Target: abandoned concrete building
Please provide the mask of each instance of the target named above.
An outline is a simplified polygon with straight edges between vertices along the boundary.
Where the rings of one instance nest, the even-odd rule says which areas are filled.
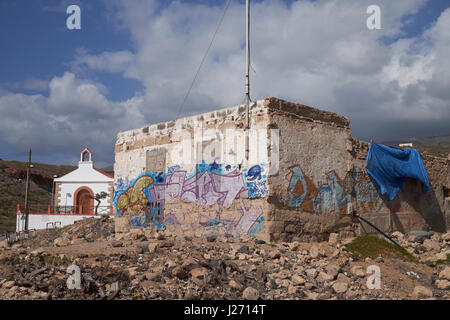
[[[392,201],[380,193],[378,186],[365,171],[365,161],[370,144],[351,137],[350,120],[344,116],[275,98],[267,98],[253,103],[250,108],[249,153],[245,150],[246,109],[243,105],[118,133],[115,148],[115,185],[114,208],[118,220],[129,228],[152,227],[188,235],[227,234],[237,236],[244,234],[270,241],[325,240],[332,231],[343,237],[375,232],[372,228],[347,214],[350,207],[384,231],[435,230],[443,233],[450,226],[450,159],[422,155],[433,191],[423,194],[418,180],[406,179],[403,188]]]

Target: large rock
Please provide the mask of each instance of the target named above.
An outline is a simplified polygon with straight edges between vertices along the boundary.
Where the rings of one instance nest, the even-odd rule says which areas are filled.
[[[336,233],[331,233],[329,237],[328,243],[330,246],[334,246],[338,243],[339,239],[339,235]]]
[[[427,299],[433,297],[433,295],[432,290],[423,286],[416,286],[413,291],[412,295],[412,299]]]
[[[428,250],[440,251],[440,246],[438,242],[429,239],[425,239],[423,242],[423,246]]]
[[[172,275],[180,279],[185,279],[187,276],[187,274],[183,267],[177,266],[172,271]]]
[[[329,273],[321,272],[320,272],[317,278],[317,281],[322,282],[328,281],[332,281],[334,278],[333,276],[328,274]]]
[[[448,241],[450,242],[450,232],[446,232],[448,233],[443,234],[441,238],[443,239],[441,240]]]
[[[13,286],[14,288],[15,282],[16,281],[7,281],[3,283],[2,288],[5,289],[11,289]]]
[[[425,239],[430,239],[433,234],[432,232],[429,232],[421,230],[412,230],[414,231],[410,231],[407,235],[407,237],[409,241],[422,243]]]
[[[8,242],[6,241],[8,240],[4,240],[0,242],[0,248],[8,248],[9,246]]]
[[[41,246],[40,248],[33,250],[31,253],[32,256],[38,256],[44,253],[45,252],[43,248]]]
[[[242,297],[243,299],[248,300],[258,300],[259,296],[259,291],[251,287],[247,287],[244,291]]]
[[[448,266],[446,267],[444,267],[446,268],[442,270],[439,274],[439,278],[442,279],[446,280],[450,280],[450,267]]]
[[[118,248],[116,247],[121,247],[123,246],[123,242],[121,241],[115,240],[117,241],[113,241],[112,243],[112,247]]]
[[[304,285],[306,281],[305,280],[304,278],[299,275],[293,275],[291,278],[291,283],[294,285]]]
[[[130,230],[129,218],[126,216],[116,216],[114,219],[115,228],[115,232],[118,233],[128,233]]]
[[[205,275],[206,275],[210,272],[209,269],[208,269],[204,267],[199,267],[201,268],[195,268],[191,270],[189,272],[191,276],[196,278],[203,279]]]
[[[328,264],[325,269],[328,275],[334,279],[338,274],[340,270],[340,267],[334,264]]]
[[[309,253],[310,257],[315,259],[316,258],[320,257],[321,256],[321,252],[319,247],[316,245],[314,245],[310,248]]]
[[[364,271],[364,268],[361,266],[355,266],[351,267],[351,270],[350,270],[352,274],[358,277],[364,277],[366,275]]]
[[[62,247],[70,245],[70,243],[69,239],[68,239],[64,237],[59,237],[61,238],[56,238],[53,243],[54,245],[54,246],[58,247]]]
[[[449,290],[450,288],[450,281],[446,280],[437,280],[436,279],[435,284],[438,289],[445,290]]]
[[[317,276],[318,272],[317,269],[309,268],[311,269],[306,269],[305,272],[308,277],[312,279],[313,279]]]
[[[240,291],[241,290],[243,289],[243,285],[237,281],[233,279],[229,281],[229,285],[230,287]]]
[[[146,272],[145,274],[145,278],[150,281],[155,282],[157,282],[161,280],[161,275],[159,273],[155,272]]]
[[[156,252],[159,245],[157,244],[159,243],[149,243],[148,246],[149,253],[154,253]]]
[[[335,282],[332,287],[335,292],[339,294],[341,293],[345,293],[348,289],[348,284],[344,282]]]
[[[398,231],[396,231],[392,233],[391,236],[400,240],[403,240],[404,238],[404,234]]]

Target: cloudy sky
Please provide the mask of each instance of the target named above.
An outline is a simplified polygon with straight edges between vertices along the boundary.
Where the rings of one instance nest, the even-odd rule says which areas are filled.
[[[76,164],[80,150],[86,145],[93,150],[97,167],[111,165],[114,160],[113,148],[117,132],[176,118],[183,100],[229,0],[35,0],[1,0],[0,6],[0,158],[8,160],[25,160],[28,147],[33,148],[33,161],[61,164]],[[352,132],[355,137],[379,141],[417,136],[450,135],[450,0],[254,0],[252,6],[252,100],[273,96],[343,114],[351,119]],[[231,0],[226,16],[189,96],[181,111],[183,116],[235,105],[244,102],[245,34],[245,0]],[[77,4],[81,9],[81,30],[70,30],[66,28],[67,6]],[[366,23],[368,6],[374,4],[381,8],[381,30],[368,30]]]

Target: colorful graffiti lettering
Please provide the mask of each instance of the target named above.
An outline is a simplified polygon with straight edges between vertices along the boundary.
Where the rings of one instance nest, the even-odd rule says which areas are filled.
[[[343,187],[344,183],[339,177],[334,170],[327,173],[327,182],[323,185],[320,181],[317,186],[313,183],[311,179],[305,175],[298,164],[289,168],[291,176],[289,180],[287,205],[291,207],[299,207],[308,212],[321,213],[321,214],[333,212],[345,212],[347,203],[351,201],[350,191]],[[368,176],[358,169],[348,173],[353,182],[353,188],[356,194],[355,199],[357,206],[378,210],[384,209],[384,204],[375,187],[370,180]]]
[[[151,223],[164,225],[173,224],[179,224],[177,216],[172,212],[166,212],[165,208],[167,203],[174,203],[178,201],[185,203],[192,203],[203,208],[218,205],[219,209],[217,214],[220,218],[220,211],[231,207],[237,199],[254,199],[268,196],[267,177],[264,173],[264,164],[253,167],[240,173],[237,166],[225,166],[227,173],[223,173],[224,166],[215,161],[210,164],[203,163],[198,164],[195,171],[189,175],[178,166],[171,167],[167,173],[158,172],[144,173],[124,187],[123,181],[120,182],[121,189],[116,189],[113,202],[116,214],[121,215],[125,213],[130,213],[130,224],[134,227],[142,227]],[[224,224],[229,233],[236,229],[240,233],[247,233],[255,223],[262,224],[264,220],[257,222],[263,211],[242,205],[240,216],[238,220],[214,219],[206,223]],[[154,214],[154,208],[158,206],[158,214]],[[254,230],[260,230],[261,226]]]

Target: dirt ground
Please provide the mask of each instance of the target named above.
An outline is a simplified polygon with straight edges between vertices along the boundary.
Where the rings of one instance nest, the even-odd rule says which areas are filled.
[[[418,259],[415,263],[401,257],[383,256],[361,259],[344,247],[351,239],[317,243],[268,243],[248,237],[191,238],[147,230],[133,230],[125,234],[115,234],[113,220],[106,218],[100,219],[87,219],[62,229],[39,231],[36,237],[0,249],[0,299],[189,299],[233,299],[312,300],[421,299],[450,299],[450,266],[438,259],[449,252],[450,234],[434,234],[425,239],[413,239],[407,235],[396,234],[397,240]],[[68,273],[68,267],[79,266],[79,288],[69,288],[68,280],[72,281],[77,275]],[[375,286],[379,270],[379,289]]]

